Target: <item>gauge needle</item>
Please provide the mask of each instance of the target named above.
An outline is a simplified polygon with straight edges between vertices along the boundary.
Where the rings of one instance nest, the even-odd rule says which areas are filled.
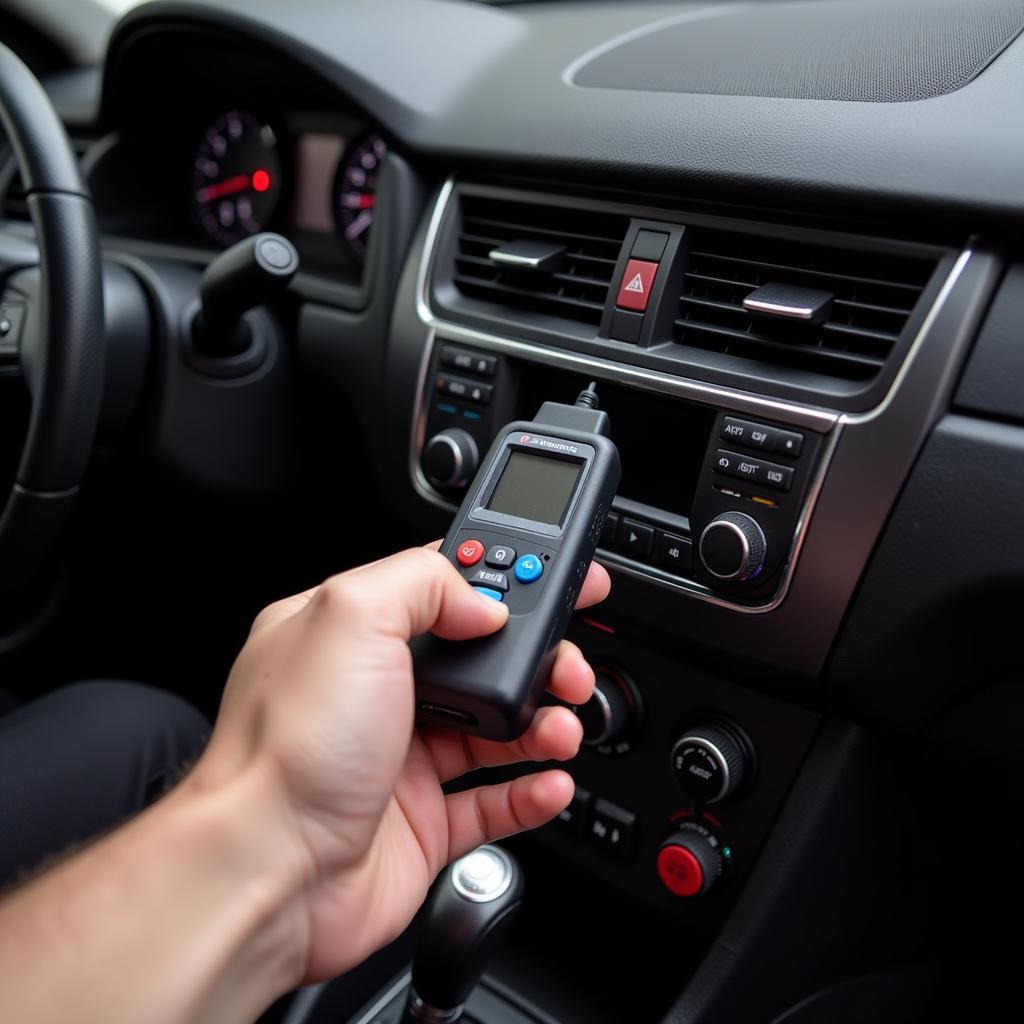
[[[376,196],[372,194],[346,194],[341,197],[341,202],[343,206],[349,209],[370,209],[375,208]]]
[[[372,223],[373,219],[373,215],[369,209],[365,209],[348,226],[345,231],[346,237],[351,240],[358,238]]]
[[[246,174],[240,174],[200,189],[196,193],[197,202],[208,202],[218,198],[248,189],[251,183],[251,177]]]

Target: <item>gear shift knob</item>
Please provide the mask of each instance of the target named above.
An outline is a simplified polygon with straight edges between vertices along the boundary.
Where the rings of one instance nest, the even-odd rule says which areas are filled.
[[[522,902],[524,887],[521,868],[506,850],[485,844],[451,864],[439,877],[428,898],[413,966],[411,988],[405,1014],[406,1024],[454,1024],[461,1019],[463,1005],[482,975],[490,954],[513,919]]]

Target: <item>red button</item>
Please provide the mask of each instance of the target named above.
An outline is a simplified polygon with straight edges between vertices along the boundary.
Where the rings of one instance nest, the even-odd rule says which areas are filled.
[[[703,886],[704,880],[702,868],[694,855],[681,846],[669,845],[660,850],[657,857],[657,868],[660,879],[667,889],[674,894],[681,897],[691,897],[699,894]]]
[[[646,310],[653,283],[659,267],[659,263],[633,259],[629,259],[624,273],[616,302],[619,307],[642,312]]]
[[[464,541],[459,547],[456,555],[458,563],[462,566],[466,567],[470,567],[476,564],[483,557],[484,551],[484,545],[478,540],[472,540]]]

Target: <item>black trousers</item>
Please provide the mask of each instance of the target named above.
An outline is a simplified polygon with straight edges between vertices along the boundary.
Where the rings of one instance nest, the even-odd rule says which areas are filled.
[[[143,685],[108,681],[83,682],[54,692],[0,717],[0,886],[42,865],[47,859],[113,827],[140,810],[176,781],[183,769],[198,757],[211,729],[200,713],[176,696]]]

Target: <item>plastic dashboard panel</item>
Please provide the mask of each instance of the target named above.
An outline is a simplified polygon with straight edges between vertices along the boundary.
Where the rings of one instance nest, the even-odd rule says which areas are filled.
[[[583,88],[571,84],[572,69],[627,38],[726,9],[735,14],[738,5],[641,3],[539,4],[497,9],[466,1],[352,0],[341,13],[333,4],[281,5],[274,0],[157,0],[129,12],[114,32],[104,89],[104,108],[117,88],[119,53],[137,29],[176,21],[218,25],[272,44],[304,61],[379,119],[411,148],[451,160],[485,160],[506,168],[559,168],[579,182],[589,178],[653,192],[734,195],[749,203],[781,199],[820,209],[826,201],[850,216],[898,211],[902,218],[941,212],[943,231],[957,218],[975,228],[1024,212],[1018,169],[1024,165],[1024,134],[1006,130],[1016,122],[1024,71],[1024,40],[1016,39],[975,79],[952,93],[914,102],[874,103]]]
[[[611,615],[641,612],[647,625],[669,631],[689,643],[713,646],[736,652],[735,671],[751,670],[759,675],[818,677],[863,569],[922,442],[947,403],[963,357],[1001,272],[1000,258],[979,248],[963,252],[929,313],[908,358],[883,400],[869,412],[836,414],[835,445],[784,601],[757,615],[740,615],[711,601],[695,602],[685,589],[652,587],[649,577],[609,563],[617,579],[609,607]],[[404,393],[410,406],[421,389],[435,335],[481,348],[556,361],[568,358],[593,367],[595,374],[636,376],[635,385],[746,410],[753,396],[678,378],[664,378],[607,360],[599,360],[445,322],[431,310],[426,288],[432,242],[440,225],[443,191],[403,277],[392,327],[391,348],[405,363]],[[431,496],[417,476],[414,422],[405,438],[409,495]],[[821,417],[821,409],[790,407],[789,422],[800,415]]]

